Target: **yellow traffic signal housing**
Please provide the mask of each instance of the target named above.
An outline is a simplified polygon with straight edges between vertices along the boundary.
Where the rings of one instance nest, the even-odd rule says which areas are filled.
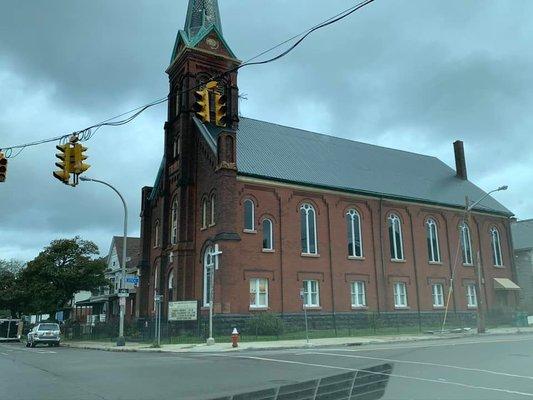
[[[8,161],[7,159],[1,151],[0,154],[0,183],[3,182],[5,182],[7,174],[7,167]]]
[[[206,122],[210,122],[210,112],[209,95],[209,91],[207,87],[199,91],[196,91],[195,94],[196,100],[194,106],[193,104],[193,109],[197,115],[202,121]]]
[[[73,149],[69,143],[61,145],[57,145],[56,147],[60,152],[55,155],[61,161],[54,164],[61,169],[53,172],[53,176],[64,183],[69,185],[70,175],[73,170],[74,158]]]
[[[227,96],[222,94],[216,93],[215,96],[215,122],[217,126],[223,126],[223,127],[227,125]]]
[[[73,167],[72,172],[79,175],[89,169],[90,165],[82,162],[88,158],[84,153],[88,149],[81,144],[77,143],[73,147],[74,159],[74,163]]]

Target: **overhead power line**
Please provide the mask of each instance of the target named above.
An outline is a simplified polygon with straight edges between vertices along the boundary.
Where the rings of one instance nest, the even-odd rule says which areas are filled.
[[[262,65],[270,63],[278,60],[289,54],[314,32],[318,30],[333,24],[349,16],[358,10],[376,0],[365,0],[335,15],[304,31],[285,40],[247,60],[238,66],[227,70],[210,78],[216,80],[247,66]],[[86,141],[92,138],[97,131],[101,128],[107,126],[115,127],[127,124],[133,120],[149,108],[164,103],[168,101],[168,96],[153,100],[153,101],[100,122],[78,131],[49,138],[11,146],[0,147],[0,152],[4,152],[6,158],[13,158],[17,156],[26,148],[52,142],[63,142],[73,135],[77,136],[80,141]],[[269,59],[260,61],[253,61],[296,39],[299,39],[296,42],[283,52]],[[200,88],[200,84],[186,90],[176,93],[179,95]],[[116,121],[115,120],[128,114],[132,114],[124,119]]]

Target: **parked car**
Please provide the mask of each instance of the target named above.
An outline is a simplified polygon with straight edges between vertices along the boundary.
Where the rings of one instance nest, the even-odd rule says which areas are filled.
[[[28,333],[26,347],[35,347],[39,343],[46,343],[50,346],[59,346],[61,338],[60,335],[60,326],[56,323],[39,323]]]

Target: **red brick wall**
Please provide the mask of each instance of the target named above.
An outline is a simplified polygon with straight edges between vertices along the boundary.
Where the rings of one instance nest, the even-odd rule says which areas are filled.
[[[261,277],[269,279],[269,309],[276,312],[297,312],[301,310],[299,291],[303,279],[317,279],[320,286],[320,310],[330,312],[334,301],[336,312],[351,311],[349,283],[354,280],[366,281],[367,310],[394,311],[393,284],[398,281],[406,282],[409,310],[434,311],[431,293],[431,283],[443,283],[447,295],[459,238],[457,229],[462,217],[459,211],[330,193],[315,192],[304,189],[239,182],[237,223],[242,241],[228,246],[221,246],[224,253],[221,259],[216,288],[217,297],[215,301],[224,312],[249,313],[249,278]],[[494,305],[493,277],[512,277],[507,236],[507,220],[499,217],[475,214],[470,224],[474,255],[481,242],[481,256],[486,285],[485,294],[489,308]],[[307,201],[315,207],[317,214],[318,256],[312,257],[300,255],[300,228],[299,205]],[[344,217],[346,210],[353,207],[361,214],[363,242],[363,259],[349,259],[347,253],[346,224]],[[475,281],[475,268],[462,265],[461,253],[459,251],[451,307],[466,311],[466,283]],[[390,257],[387,218],[391,211],[401,217],[405,262],[393,262]],[[430,217],[437,221],[441,262],[434,265],[428,261],[425,221]],[[493,267],[489,229],[495,225],[500,229],[504,268]],[[267,215],[274,223],[274,252],[262,252],[262,234],[260,222]],[[254,199],[256,233],[243,232],[243,202],[247,198]],[[201,278],[198,276],[196,293],[201,296]],[[197,275],[203,273],[199,261]]]

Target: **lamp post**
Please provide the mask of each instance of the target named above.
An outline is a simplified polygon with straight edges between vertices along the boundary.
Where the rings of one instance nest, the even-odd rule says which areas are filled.
[[[128,297],[129,293],[123,293],[125,286],[126,265],[127,249],[127,214],[128,216],[127,206],[124,198],[118,190],[108,183],[103,181],[82,176],[78,177],[81,181],[94,182],[102,184],[110,188],[118,195],[122,202],[124,209],[124,225],[122,257],[121,272],[119,295],[120,310],[119,323],[119,336],[117,340],[117,346],[125,346],[124,329],[125,305],[125,297]]]
[[[477,333],[485,333],[486,329],[485,324],[485,314],[483,298],[482,285],[483,285],[482,270],[480,255],[480,248],[476,254],[476,289],[477,311]],[[464,221],[467,225],[469,223],[472,209],[492,193],[499,191],[504,191],[508,189],[508,185],[504,185],[487,193],[478,200],[470,205],[468,197],[465,198],[465,214]]]

